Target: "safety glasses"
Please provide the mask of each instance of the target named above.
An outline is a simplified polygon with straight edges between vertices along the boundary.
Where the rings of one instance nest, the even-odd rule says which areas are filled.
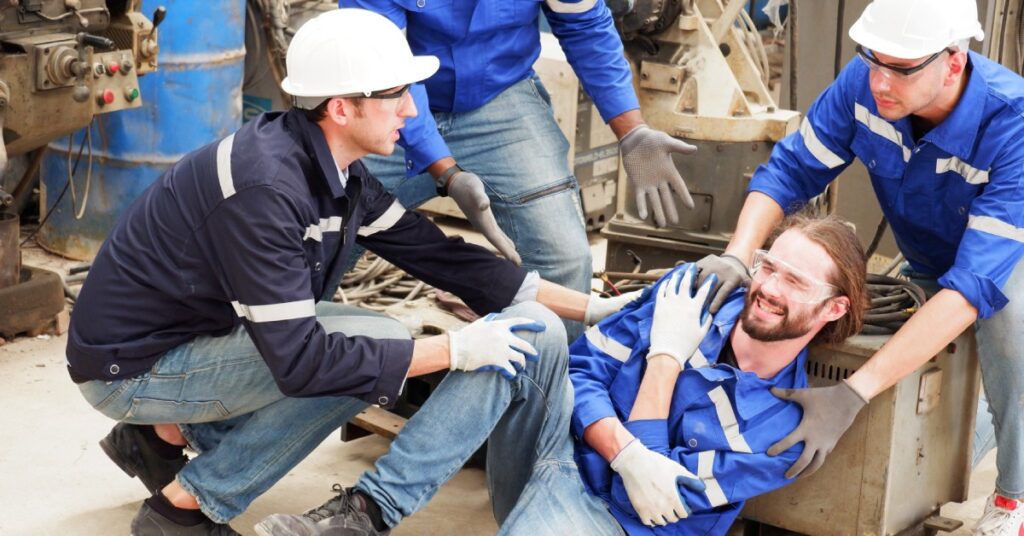
[[[855,47],[857,55],[868,67],[872,72],[879,71],[885,76],[889,78],[896,78],[904,81],[922,70],[937,59],[941,55],[947,52],[954,53],[953,49],[947,48],[933,54],[920,64],[909,67],[903,67],[891,65],[880,61],[874,56],[873,52],[864,48],[860,44]]]
[[[753,280],[763,286],[774,278],[782,293],[791,301],[807,304],[815,304],[832,297],[838,294],[840,289],[834,285],[822,281],[809,275],[787,263],[771,255],[766,250],[755,250],[752,265],[750,270]]]
[[[362,98],[386,100],[403,98],[408,93],[412,84],[408,84],[396,90],[392,88],[384,90],[372,92],[368,95],[361,93],[355,93],[343,95],[338,95],[339,98]]]

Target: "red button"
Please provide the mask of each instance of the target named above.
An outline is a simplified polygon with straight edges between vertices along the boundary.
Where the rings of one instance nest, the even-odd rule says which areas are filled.
[[[105,89],[98,97],[97,100],[100,105],[104,105],[113,103],[115,96],[113,91],[109,89]]]
[[[108,71],[110,74],[114,74],[120,71],[120,67],[119,63],[115,62],[109,62],[107,66]]]

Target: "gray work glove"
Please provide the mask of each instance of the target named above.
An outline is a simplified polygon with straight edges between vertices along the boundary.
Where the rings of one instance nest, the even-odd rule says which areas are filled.
[[[672,196],[673,192],[678,196],[686,208],[693,209],[694,203],[691,196],[671,157],[671,153],[692,154],[698,149],[694,146],[644,125],[639,125],[631,130],[620,140],[619,144],[626,173],[636,189],[636,203],[639,217],[646,220],[648,212],[647,198],[650,200],[656,226],[663,228],[666,224],[666,214],[670,223],[678,224],[678,216]]]
[[[798,403],[803,408],[803,418],[797,428],[787,436],[770,447],[766,454],[774,457],[800,442],[804,443],[802,454],[786,472],[786,478],[809,476],[821,467],[825,459],[831,452],[840,438],[850,426],[858,413],[868,402],[847,383],[844,379],[838,384],[821,388],[787,389],[772,388],[771,393],[781,399]]]
[[[489,242],[496,247],[501,254],[516,264],[521,265],[522,261],[512,241],[499,227],[490,207],[490,201],[486,194],[484,186],[478,175],[468,171],[461,171],[452,176],[447,188],[447,193],[456,203],[476,230],[482,233]]]
[[[721,255],[708,255],[696,263],[699,273],[697,285],[701,286],[712,275],[717,276],[717,288],[712,288],[713,298],[708,310],[712,315],[717,313],[726,299],[736,288],[749,286],[751,277],[745,264],[738,258],[732,255],[725,254]]]

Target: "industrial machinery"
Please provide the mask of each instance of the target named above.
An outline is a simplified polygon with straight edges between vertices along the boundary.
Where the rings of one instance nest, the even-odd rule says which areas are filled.
[[[1,215],[7,205],[19,209],[31,191],[45,144],[89,125],[94,116],[142,106],[138,77],[157,68],[158,45],[156,28],[166,12],[163,8],[157,9],[152,22],[139,11],[139,0],[13,0],[0,3],[0,167],[0,217],[7,232],[0,259],[0,272],[17,274],[0,287],[0,334],[9,336],[32,327],[63,309],[63,293],[60,278],[46,271],[21,266],[18,249],[17,216]],[[37,149],[9,194],[3,191],[8,159]]]
[[[629,181],[619,180],[618,211],[602,232],[609,239],[607,270],[630,271],[637,257],[644,259],[646,268],[670,266],[679,260],[690,260],[723,249],[736,223],[748,182],[756,166],[767,160],[774,143],[799,127],[799,113],[779,108],[767,87],[769,73],[768,62],[762,40],[748,14],[745,0],[618,0],[609,3],[626,47],[644,118],[652,126],[699,147],[694,156],[675,156],[676,165],[688,186],[696,205],[692,211],[678,205],[679,223],[658,229],[637,217],[635,198]]]

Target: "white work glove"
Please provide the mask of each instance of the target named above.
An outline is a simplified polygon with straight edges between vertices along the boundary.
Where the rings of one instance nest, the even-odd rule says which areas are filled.
[[[671,157],[671,153],[688,154],[696,152],[696,147],[663,132],[652,129],[646,125],[639,125],[628,132],[619,142],[625,172],[632,182],[636,190],[635,196],[639,218],[647,220],[647,199],[650,199],[656,227],[666,226],[666,214],[670,223],[678,224],[678,216],[672,196],[673,191],[687,209],[693,209],[694,203],[690,194]]]
[[[496,319],[493,313],[458,330],[449,332],[450,360],[450,369],[465,371],[497,371],[510,381],[524,368],[526,360],[535,361],[539,359],[537,350],[530,344],[512,332],[518,330],[541,332],[547,328],[543,323],[523,317]]]
[[[499,227],[490,206],[490,200],[486,194],[484,186],[479,176],[474,173],[464,170],[458,172],[452,176],[447,187],[447,193],[455,202],[475,229],[483,234],[488,241],[497,248],[502,255],[517,265],[521,265],[522,261],[512,241]]]
[[[645,290],[641,289],[616,296],[607,298],[596,296],[590,296],[585,312],[584,321],[585,325],[590,326],[598,323],[602,320],[618,311],[631,302],[640,297]]]
[[[621,476],[627,496],[642,522],[647,526],[662,525],[675,522],[688,517],[690,511],[679,492],[678,486],[682,485],[696,492],[704,491],[705,485],[698,477],[677,462],[646,448],[639,440],[635,439],[621,450],[611,462],[611,468]]]
[[[685,364],[697,349],[711,326],[711,315],[703,313],[708,294],[717,281],[717,276],[711,275],[697,291],[695,296],[691,296],[692,285],[697,273],[696,265],[691,265],[684,272],[682,278],[677,271],[658,288],[650,335],[650,346],[647,356],[666,355],[673,357],[683,370]]]

